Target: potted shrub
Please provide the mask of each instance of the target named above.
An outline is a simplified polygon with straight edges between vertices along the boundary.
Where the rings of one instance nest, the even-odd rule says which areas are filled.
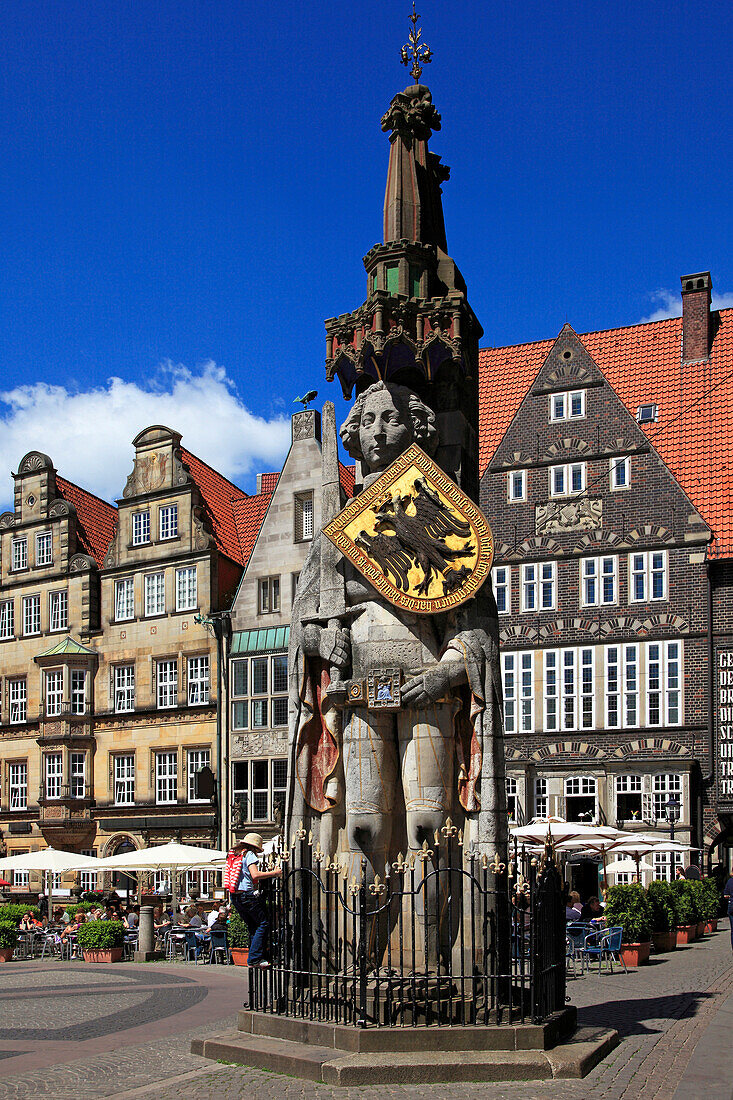
[[[653,881],[648,888],[647,893],[652,915],[652,941],[656,952],[666,952],[676,948],[677,940],[677,914],[674,902],[674,895],[669,883],[665,881]]]
[[[39,916],[39,911],[37,907],[32,905],[25,905],[14,903],[8,903],[0,905],[0,923],[9,923],[13,924],[17,927],[24,914],[30,910],[37,919]]]
[[[695,925],[695,938],[699,938],[704,934],[705,920],[703,916],[705,890],[701,881],[697,880],[689,880],[688,885],[692,911],[692,921]]]
[[[227,927],[227,938],[232,957],[235,965],[244,966],[248,965],[249,941],[249,932],[247,926],[236,911],[232,909]]]
[[[608,927],[621,926],[623,930],[621,956],[627,966],[637,966],[649,960],[651,945],[652,919],[651,907],[643,887],[638,884],[613,886],[608,892],[607,903],[604,914]]]
[[[83,953],[84,960],[89,962],[104,963],[117,962],[122,958],[124,938],[124,924],[120,921],[103,921],[99,920],[88,922],[80,926],[77,935],[77,942]]]
[[[693,903],[692,894],[689,888],[691,884],[688,880],[680,879],[671,884],[677,913],[677,944],[685,945],[693,942],[696,937],[696,922],[695,909]]]
[[[0,922],[0,961],[7,962],[11,960],[18,941],[18,932],[17,925],[10,921]]]
[[[705,922],[704,933],[717,932],[717,918],[720,906],[721,894],[715,879],[710,877],[702,880],[702,885],[703,889],[702,898],[703,918]]]

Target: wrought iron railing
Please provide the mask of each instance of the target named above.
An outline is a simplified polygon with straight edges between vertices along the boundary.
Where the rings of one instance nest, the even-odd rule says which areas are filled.
[[[459,831],[448,821],[430,846],[394,861],[380,878],[362,859],[350,875],[348,866],[327,856],[300,829],[289,849],[282,852],[283,878],[268,881],[262,896],[269,911],[271,968],[249,970],[251,1008],[311,1020],[365,1027],[520,1023],[543,1020],[565,1006],[565,927],[561,877],[549,851],[542,860],[527,860],[523,868],[463,846]]]

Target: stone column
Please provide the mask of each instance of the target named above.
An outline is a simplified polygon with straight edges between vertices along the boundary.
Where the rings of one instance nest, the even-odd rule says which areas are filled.
[[[161,953],[154,949],[154,935],[153,916],[154,910],[152,906],[143,906],[140,910],[139,924],[138,947],[134,954],[134,962],[146,962],[161,957]]]

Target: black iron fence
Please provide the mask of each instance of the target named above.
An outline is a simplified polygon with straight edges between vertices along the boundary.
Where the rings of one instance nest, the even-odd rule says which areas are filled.
[[[543,858],[506,863],[463,846],[460,832],[448,821],[429,847],[397,858],[380,877],[363,859],[352,868],[325,855],[301,827],[288,850],[282,851],[283,878],[268,881],[264,895],[270,918],[270,968],[250,970],[250,1006],[258,1010],[319,1021],[366,1027],[540,1022],[565,1006],[565,926],[561,876],[548,849]]]

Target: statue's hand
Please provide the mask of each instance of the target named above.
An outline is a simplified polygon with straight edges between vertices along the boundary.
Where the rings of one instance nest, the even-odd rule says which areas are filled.
[[[416,709],[420,709],[443,698],[448,695],[452,686],[465,680],[465,671],[463,666],[460,662],[450,661],[443,661],[433,666],[417,676],[407,681],[401,690],[401,700],[405,706]]]
[[[330,665],[340,671],[344,671],[349,665],[351,657],[351,644],[350,633],[347,629],[339,628],[336,632],[334,646],[329,656],[328,661]]]

